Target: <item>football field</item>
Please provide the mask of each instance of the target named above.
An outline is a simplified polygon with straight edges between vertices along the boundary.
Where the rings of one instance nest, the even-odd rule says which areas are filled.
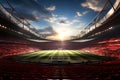
[[[107,57],[103,56],[97,55],[86,52],[82,52],[79,50],[42,50],[38,51],[29,53],[16,55],[10,57],[14,57],[15,60],[22,61],[30,62],[45,63],[56,63],[65,62],[72,63],[76,63],[89,62],[87,61],[92,62],[94,62],[103,60]]]

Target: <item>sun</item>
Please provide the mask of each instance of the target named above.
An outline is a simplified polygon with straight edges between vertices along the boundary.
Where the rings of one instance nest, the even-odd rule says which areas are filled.
[[[66,40],[65,33],[66,32],[59,32],[57,36],[58,38],[58,40],[62,41]]]
[[[68,39],[68,37],[66,33],[67,32],[57,32],[57,34],[52,36],[49,36],[48,39],[56,40],[60,41],[64,41]]]
[[[58,29],[59,28],[55,29],[56,33],[57,34],[47,37],[47,39],[49,39],[61,41],[69,40],[71,38],[70,35],[70,31],[65,28],[60,28]]]

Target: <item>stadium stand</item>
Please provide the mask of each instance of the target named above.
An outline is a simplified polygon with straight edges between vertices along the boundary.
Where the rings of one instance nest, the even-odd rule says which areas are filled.
[[[30,41],[27,40],[22,37],[17,35],[13,32],[9,30],[2,26],[1,25],[0,34],[1,34],[0,39],[0,54],[1,56],[5,55],[9,55],[18,54],[25,53],[33,51],[40,50],[40,47],[39,49],[36,45],[35,47],[35,44]]]
[[[82,49],[84,51],[98,54],[104,55],[108,56],[106,55],[113,56],[119,57],[120,56],[119,52],[120,54],[120,48],[119,50],[120,44],[120,38],[110,38],[112,39],[104,40],[102,41],[92,45],[92,46],[87,47]]]
[[[3,59],[1,60],[0,61],[2,62],[0,62],[1,73],[0,75],[3,80],[40,80],[57,79],[62,79],[79,80],[86,80],[90,79],[95,80],[112,80],[117,78],[118,80],[120,75],[119,73],[120,73],[119,67],[120,69],[120,62],[118,63],[114,63],[114,66],[112,63],[106,64],[87,65],[72,65],[56,66],[52,66],[48,65],[48,66],[37,64],[33,64],[19,63],[12,61],[8,61]],[[5,64],[1,64],[2,63],[3,63]],[[2,67],[3,66],[5,67]]]

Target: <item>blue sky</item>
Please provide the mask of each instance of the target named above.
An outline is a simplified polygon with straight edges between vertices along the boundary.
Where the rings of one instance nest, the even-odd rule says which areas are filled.
[[[21,18],[21,17],[25,19],[34,27],[40,31],[41,31],[40,34],[52,34],[46,38],[50,39],[54,39],[58,40],[64,38],[68,39],[72,36],[74,36],[78,35],[80,31],[86,27],[85,25],[86,25],[91,22],[91,21],[97,14],[98,13],[102,10],[103,6],[104,6],[105,0],[9,0],[9,2],[13,7],[16,11],[17,12],[13,14],[16,15],[16,16]],[[5,0],[1,0],[1,1],[8,10],[11,8],[7,5]],[[50,30],[50,31],[48,30],[49,28]],[[111,0],[113,1],[115,0]],[[51,28],[53,29],[50,29]]]

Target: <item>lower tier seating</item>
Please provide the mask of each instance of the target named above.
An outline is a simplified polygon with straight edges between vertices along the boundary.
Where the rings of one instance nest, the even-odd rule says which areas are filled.
[[[11,61],[9,61],[5,59],[0,59],[0,79],[3,80],[50,80],[57,79],[55,80],[59,79],[64,80],[64,79],[69,80],[117,80],[115,79],[119,80],[120,78],[120,64],[119,60],[117,60],[114,62],[118,61],[118,63],[114,63],[113,65],[113,63],[103,64],[88,64],[90,65],[80,64],[64,65],[43,65],[39,64],[23,63]]]

